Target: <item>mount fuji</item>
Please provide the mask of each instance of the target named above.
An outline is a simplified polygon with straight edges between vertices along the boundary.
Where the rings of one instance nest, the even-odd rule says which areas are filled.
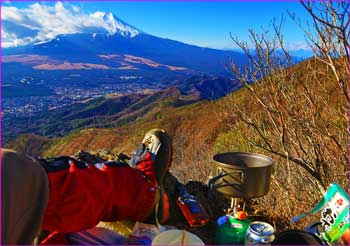
[[[177,77],[184,74],[197,75],[210,75],[232,77],[227,68],[232,61],[239,65],[246,64],[247,57],[238,52],[200,47],[165,38],[158,37],[144,32],[128,24],[111,13],[96,12],[93,16],[98,24],[94,27],[88,26],[78,28],[76,33],[58,35],[53,39],[18,47],[2,49],[4,70],[4,81],[17,77],[13,71],[21,73],[19,70],[28,72],[30,70],[42,78],[44,73],[51,78],[51,72],[56,72],[58,76],[64,72],[65,76],[70,72],[83,71],[93,80],[96,73],[106,73],[113,77],[123,74],[154,78],[155,82],[169,77]],[[19,65],[23,69],[16,69]]]
[[[105,27],[108,32],[108,33],[113,34],[117,33],[125,37],[133,37],[143,32],[130,25],[126,23],[122,20],[117,17],[114,14],[110,13],[98,12],[93,15],[102,17],[103,20],[105,24]]]

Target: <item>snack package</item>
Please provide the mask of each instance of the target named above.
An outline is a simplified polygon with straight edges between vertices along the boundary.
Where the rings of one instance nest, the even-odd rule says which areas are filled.
[[[160,225],[158,226],[151,224],[147,224],[139,222],[136,222],[133,229],[131,235],[130,233],[129,239],[135,243],[132,244],[139,244],[150,245],[155,236],[167,229]]]
[[[336,183],[332,183],[324,195],[321,201],[310,211],[308,213],[302,214],[292,219],[292,222],[295,222],[308,215],[321,211],[321,216],[320,221],[324,230],[324,233],[322,233],[323,239],[329,242],[333,242],[342,236],[349,228],[349,197],[347,193]]]

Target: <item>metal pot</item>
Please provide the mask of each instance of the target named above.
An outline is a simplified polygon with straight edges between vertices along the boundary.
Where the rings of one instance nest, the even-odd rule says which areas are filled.
[[[271,158],[260,154],[240,152],[228,152],[215,155],[213,157],[215,165],[214,177],[210,179],[208,184],[211,189],[215,189],[224,195],[231,197],[239,197],[247,199],[260,197],[266,195],[269,190],[271,173],[274,162]]]

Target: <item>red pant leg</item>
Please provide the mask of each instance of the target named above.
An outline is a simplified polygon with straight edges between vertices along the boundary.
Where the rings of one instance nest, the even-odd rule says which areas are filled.
[[[134,220],[141,220],[148,214],[152,207],[155,199],[155,191],[157,185],[152,177],[153,173],[147,175],[153,180],[150,182],[140,170],[128,166],[108,165],[103,165],[100,169],[92,165],[83,167],[76,165],[74,161],[70,163],[69,167],[58,171],[48,173],[50,188],[50,194],[48,207],[44,216],[43,229],[53,232],[65,233],[82,231],[93,227],[101,221]]]

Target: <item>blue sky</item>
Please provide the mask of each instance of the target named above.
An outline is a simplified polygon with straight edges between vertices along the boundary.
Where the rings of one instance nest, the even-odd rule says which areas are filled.
[[[304,35],[297,25],[290,19],[286,12],[288,10],[297,14],[297,16],[306,21],[308,17],[306,12],[297,1],[279,2],[113,2],[109,1],[101,2],[77,2],[63,2],[64,8],[76,8],[80,13],[89,14],[99,11],[106,12],[111,12],[129,24],[147,33],[184,42],[201,46],[225,49],[234,48],[233,44],[229,36],[230,31],[242,40],[248,40],[248,29],[252,28],[257,31],[261,31],[263,27],[268,27],[273,18],[280,18],[283,12],[285,16],[285,22],[283,30],[285,39],[290,49],[306,48]],[[24,9],[29,7],[33,3],[29,2],[17,2],[11,1],[3,4],[4,7],[12,6],[18,9]],[[45,2],[44,5],[55,5],[55,2]]]

